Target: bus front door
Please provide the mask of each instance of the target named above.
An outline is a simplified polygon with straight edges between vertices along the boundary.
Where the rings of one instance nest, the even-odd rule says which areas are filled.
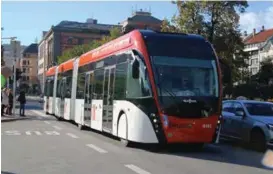
[[[112,132],[112,127],[113,109],[113,97],[114,87],[115,71],[115,67],[111,67],[104,70],[104,81],[103,100],[103,130],[110,133]]]

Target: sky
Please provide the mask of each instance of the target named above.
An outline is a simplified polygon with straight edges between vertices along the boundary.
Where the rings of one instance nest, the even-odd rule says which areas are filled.
[[[41,2],[37,1],[19,2],[11,2],[7,1],[2,1],[1,14],[1,25],[4,29],[2,32],[2,37],[7,37],[16,36],[18,40],[20,40],[22,45],[28,45],[35,42],[36,37],[40,41],[42,35],[42,31],[48,31],[52,25],[56,25],[63,20],[68,20],[72,21],[85,22],[87,18],[94,18],[98,20],[98,23],[111,24],[117,24],[131,16],[133,10],[142,8],[148,10],[150,8],[153,16],[163,20],[165,18],[170,19],[177,11],[177,7],[169,2],[171,1],[131,1],[101,2],[97,1],[81,2],[74,2],[70,1],[64,2]],[[241,29],[249,33],[253,31],[255,27],[258,32],[263,25],[267,28],[273,28],[273,1],[260,1],[256,2],[250,1],[249,6],[244,14],[240,14],[240,19]],[[6,39],[3,43],[8,43]]]

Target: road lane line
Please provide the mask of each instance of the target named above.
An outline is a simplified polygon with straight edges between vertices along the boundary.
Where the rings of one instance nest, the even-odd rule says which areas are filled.
[[[54,126],[52,127],[58,130],[59,130],[63,129],[57,126]]]
[[[60,135],[60,133],[55,131],[45,131],[45,134],[50,135]]]
[[[144,170],[132,164],[128,164],[124,166],[139,174],[151,174],[151,173]]]
[[[85,145],[99,152],[100,153],[107,153],[107,151],[96,146],[92,144],[89,144]]]
[[[52,124],[50,122],[46,121],[44,121],[44,123],[48,124]]]
[[[32,135],[32,133],[30,132],[35,132],[36,135],[42,135],[42,133],[38,131],[30,131],[26,131],[26,135]]]
[[[73,138],[77,138],[79,137],[71,133],[67,133],[67,135]]]

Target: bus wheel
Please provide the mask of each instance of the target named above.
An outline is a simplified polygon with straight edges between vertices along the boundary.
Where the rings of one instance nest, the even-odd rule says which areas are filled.
[[[126,147],[130,147],[132,143],[129,141],[125,139],[121,138],[120,139],[120,143],[121,141],[122,146]]]
[[[78,126],[79,130],[83,130],[83,125],[82,125],[78,123]]]
[[[46,115],[49,115],[48,111],[47,113],[46,111]]]

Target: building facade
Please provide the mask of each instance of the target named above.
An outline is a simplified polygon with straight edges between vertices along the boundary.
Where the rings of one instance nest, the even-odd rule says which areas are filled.
[[[21,85],[30,87],[39,85],[39,82],[37,77],[38,67],[38,44],[30,44],[23,52],[23,53],[22,57],[20,61],[20,66],[22,73],[22,77],[20,81],[20,83]]]
[[[261,31],[257,33],[255,28],[253,31],[254,32],[249,35],[244,34],[246,35],[245,36],[243,41],[245,45],[245,47],[244,51],[249,53],[250,57],[249,58],[249,65],[248,69],[252,76],[259,72],[261,66],[261,62],[265,60],[267,58],[271,58],[273,62],[273,29],[266,29],[262,27]]]
[[[157,31],[160,31],[161,29],[162,23],[163,21],[152,16],[153,15],[149,12],[142,11],[141,8],[140,10],[133,13],[131,17],[128,18],[124,21],[120,23],[122,25],[122,29],[123,33],[127,33],[135,29],[149,29]]]
[[[57,58],[62,55],[63,52],[74,47],[75,46],[89,43],[94,40],[98,40],[105,36],[110,34],[110,30],[116,27],[121,28],[117,25],[100,24],[94,19],[87,19],[85,23],[70,21],[61,21],[57,26],[52,26],[50,30],[45,34],[44,33],[42,39],[40,42],[38,47],[39,57],[39,67],[38,72],[39,80],[41,85],[42,93],[43,91],[45,80],[45,73],[48,68],[57,64],[58,62]]]
[[[3,44],[3,50],[4,48],[3,54],[3,58],[5,65],[6,66],[12,69],[14,64],[14,55],[16,58],[16,68],[17,68],[21,67],[19,65],[20,58],[22,57],[22,53],[26,47],[26,46],[22,45],[18,44],[20,45],[15,49],[17,49],[20,51],[16,51],[17,54],[13,53],[15,52],[13,47],[11,44]]]

